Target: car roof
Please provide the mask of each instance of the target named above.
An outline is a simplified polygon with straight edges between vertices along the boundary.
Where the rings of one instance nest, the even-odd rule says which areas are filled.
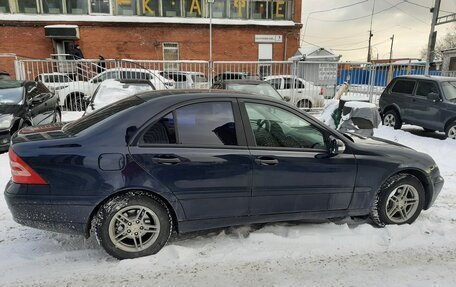
[[[455,81],[456,79],[456,77],[448,77],[440,76],[422,75],[402,75],[395,78],[409,79],[420,80],[432,80],[441,82],[442,81]]]
[[[267,82],[260,80],[241,79],[240,79],[232,79],[228,80],[221,80],[216,83],[231,84],[240,84],[251,85],[268,84]]]
[[[122,67],[120,68],[112,68],[104,70],[103,73],[110,71],[119,71],[136,72],[141,72],[158,73],[162,71],[157,70],[150,70],[146,68],[126,68]]]
[[[159,90],[147,92],[136,95],[140,98],[147,102],[153,100],[165,97],[169,97],[171,96],[179,98],[179,101],[184,100],[189,100],[209,97],[213,98],[217,97],[224,98],[228,98],[263,99],[279,103],[284,103],[282,101],[274,99],[270,97],[262,95],[256,95],[244,92],[220,89],[184,89],[180,90],[173,89],[169,90]]]

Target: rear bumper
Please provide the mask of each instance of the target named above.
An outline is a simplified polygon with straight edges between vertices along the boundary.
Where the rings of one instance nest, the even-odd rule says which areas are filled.
[[[30,227],[63,233],[69,233],[74,234],[87,235],[89,218],[91,213],[95,207],[94,205],[87,205],[78,203],[65,197],[51,195],[46,193],[39,195],[35,194],[28,194],[27,190],[30,186],[15,184],[10,181],[7,185],[4,194],[6,202],[12,214],[14,220],[18,223]]]

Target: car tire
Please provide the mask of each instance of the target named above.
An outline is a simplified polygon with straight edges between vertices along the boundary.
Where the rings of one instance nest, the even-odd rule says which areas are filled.
[[[425,201],[425,192],[422,183],[413,175],[401,173],[391,177],[381,187],[376,197],[371,209],[370,216],[373,222],[377,226],[382,227],[388,224],[395,224],[399,225],[404,224],[410,224],[414,222],[421,212],[424,207]]]
[[[396,111],[394,110],[389,110],[385,112],[382,122],[384,126],[387,126],[392,127],[395,129],[400,129],[402,125],[402,121],[400,117]]]
[[[305,111],[310,111],[312,108],[312,102],[310,100],[306,99],[298,101],[297,106],[299,108],[304,110]]]
[[[454,121],[446,127],[445,132],[446,137],[452,139],[456,139],[456,121]]]
[[[92,222],[92,228],[95,232],[98,241],[108,254],[118,259],[129,259],[156,254],[167,242],[172,232],[173,224],[171,215],[165,204],[158,198],[145,192],[128,192],[128,193],[116,196],[107,202],[100,208]]]

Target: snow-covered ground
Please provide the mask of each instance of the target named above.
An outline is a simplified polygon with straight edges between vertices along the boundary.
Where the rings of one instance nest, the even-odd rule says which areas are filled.
[[[391,226],[380,229],[365,223],[357,224],[351,221],[335,223],[285,223],[237,227],[207,232],[194,233],[174,238],[158,255],[132,260],[118,261],[108,256],[97,244],[93,238],[86,240],[82,237],[59,234],[23,227],[14,223],[2,196],[0,200],[0,286],[215,286],[420,286],[455,286],[456,277],[456,141],[416,135],[421,129],[406,125],[405,130],[396,131],[385,127],[376,130],[376,136],[393,140],[429,154],[436,160],[446,181],[443,191],[432,208],[423,212],[413,225]],[[9,178],[8,154],[0,154],[0,189],[2,190]],[[77,114],[65,114],[65,120]]]

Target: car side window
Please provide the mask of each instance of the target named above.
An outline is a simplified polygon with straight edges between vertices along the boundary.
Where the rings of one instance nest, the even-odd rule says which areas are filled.
[[[176,144],[175,123],[173,113],[169,113],[153,124],[145,133],[142,138],[142,143],[149,144]]]
[[[178,131],[178,140],[180,144],[191,145],[237,145],[237,140],[234,116],[231,102],[208,102],[189,105],[176,110],[177,125]]]
[[[418,83],[418,87],[416,93],[417,96],[426,97],[427,97],[429,93],[433,93],[440,94],[438,87],[435,82],[430,82],[424,81],[426,82],[420,82]]]
[[[394,93],[398,93],[412,95],[415,85],[415,81],[403,80],[397,80],[393,87],[391,91]]]
[[[251,128],[254,135],[257,146],[264,147],[306,148],[317,149],[326,149],[325,138],[322,132],[310,123],[302,118],[284,109],[264,104],[250,103],[245,104]]]
[[[296,88],[302,89],[306,87],[305,86],[304,83],[300,80],[296,80]]]
[[[277,90],[281,89],[281,79],[279,78],[275,78],[277,79],[270,79],[266,81]]]
[[[292,80],[289,78],[284,78],[284,88],[282,89],[292,89]]]

